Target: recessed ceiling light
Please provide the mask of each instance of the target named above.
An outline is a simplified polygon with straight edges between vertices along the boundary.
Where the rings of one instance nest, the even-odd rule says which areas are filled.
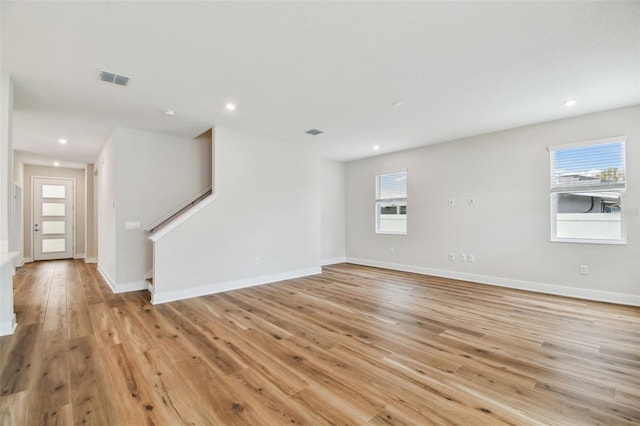
[[[403,106],[405,102],[402,100],[399,100],[392,102],[392,106],[395,107],[399,107]]]
[[[376,151],[380,149],[380,146],[378,145],[374,145],[373,148],[373,150],[377,150]]]
[[[567,106],[572,106],[576,105],[577,101],[574,99],[568,99],[564,101],[564,105]]]
[[[63,145],[67,144],[67,140],[62,138],[60,140],[59,138],[59,143]]]
[[[52,164],[56,167],[59,167],[60,165],[61,164],[57,161],[56,161]]]
[[[168,116],[173,116],[175,115],[175,111],[170,109],[167,109],[163,111],[164,114]]]
[[[225,108],[230,111],[232,111],[236,110],[236,105],[234,103],[230,103],[230,102],[225,104]]]

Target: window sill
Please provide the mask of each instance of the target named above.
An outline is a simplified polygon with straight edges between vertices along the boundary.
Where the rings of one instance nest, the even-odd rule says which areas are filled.
[[[551,238],[550,242],[559,243],[587,244],[604,245],[627,245],[627,240],[607,240],[585,239],[563,238]]]

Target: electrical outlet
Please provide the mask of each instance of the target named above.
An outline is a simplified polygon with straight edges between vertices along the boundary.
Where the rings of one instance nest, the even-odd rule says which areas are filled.
[[[475,205],[475,199],[473,197],[469,197],[471,198],[468,198],[468,202],[469,206],[471,206]]]
[[[460,257],[461,262],[467,262],[467,255],[465,254],[461,254]]]
[[[448,201],[448,205],[450,206],[454,206],[455,204],[455,200],[452,198],[451,197]]]
[[[255,264],[258,265],[261,263],[261,258],[258,256],[256,256],[254,260]]]
[[[474,263],[475,261],[475,255],[471,254],[469,254],[468,257],[468,262],[470,263]]]
[[[451,251],[448,255],[448,260],[451,261],[455,261],[455,254],[452,252]]]
[[[588,275],[589,273],[589,266],[587,265],[580,265],[580,274],[584,275]]]
[[[390,247],[389,250],[390,254],[395,254],[395,249],[394,247]]]

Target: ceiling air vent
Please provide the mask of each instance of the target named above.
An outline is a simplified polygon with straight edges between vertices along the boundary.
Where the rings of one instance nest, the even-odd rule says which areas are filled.
[[[116,74],[111,72],[105,71],[101,71],[100,75],[100,79],[103,81],[123,86],[127,86],[130,78],[126,76]]]
[[[314,136],[319,134],[323,133],[323,131],[313,128],[306,131],[304,132],[306,133]]]

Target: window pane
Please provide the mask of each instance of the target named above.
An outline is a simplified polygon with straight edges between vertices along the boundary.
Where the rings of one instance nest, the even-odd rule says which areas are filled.
[[[557,213],[555,218],[556,222],[556,238],[601,240],[622,240],[621,194],[614,192],[574,192],[572,193],[562,193],[554,194],[553,200]]]
[[[65,221],[42,221],[42,228],[41,233],[45,235],[50,234],[65,234]]]
[[[64,199],[66,195],[65,194],[65,185],[42,185],[42,198],[55,198]]]
[[[378,175],[376,181],[376,199],[398,199],[407,197],[407,171]]]
[[[382,233],[389,233],[406,234],[407,228],[406,201],[400,203],[380,202],[377,203],[377,210],[379,214],[377,218],[377,232]],[[399,213],[399,209],[403,209],[405,213]]]
[[[397,214],[397,207],[395,206],[381,206],[380,210],[380,214],[386,215]]]
[[[624,142],[613,142],[593,145],[555,149],[551,151],[551,188],[561,188],[603,186],[619,186],[625,183],[625,157]]]
[[[42,203],[42,216],[65,216],[65,203]]]
[[[625,240],[622,211],[623,193],[626,185],[625,156],[625,138],[612,139],[581,144],[550,147],[550,181],[552,208],[552,241],[591,242],[617,243]]]
[[[42,242],[42,253],[64,252],[66,251],[65,246],[66,248],[66,241],[63,237],[63,239],[45,239],[41,240]]]

